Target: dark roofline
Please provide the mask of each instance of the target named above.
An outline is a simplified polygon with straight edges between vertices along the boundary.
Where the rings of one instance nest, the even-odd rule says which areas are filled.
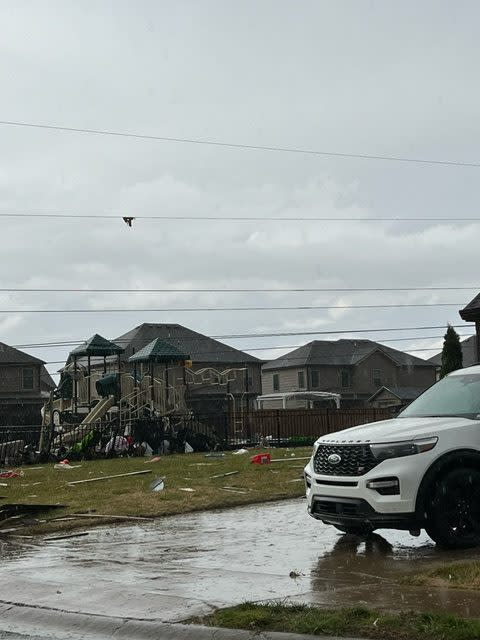
[[[463,309],[459,311],[460,316],[464,321],[471,322],[475,322],[480,321],[480,292],[476,297],[467,304]]]
[[[45,361],[38,358],[0,341],[0,348],[5,347],[9,355],[11,352],[14,357],[18,353],[21,359],[17,360],[2,360],[0,357],[0,363],[3,365],[20,365],[29,364],[46,365]]]

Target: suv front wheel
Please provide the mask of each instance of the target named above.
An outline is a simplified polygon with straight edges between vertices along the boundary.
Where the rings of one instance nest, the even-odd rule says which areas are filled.
[[[438,544],[447,548],[466,548],[480,546],[480,471],[473,468],[464,468],[450,471],[438,480],[432,488],[431,498],[426,510],[426,523],[425,528],[429,536]]]

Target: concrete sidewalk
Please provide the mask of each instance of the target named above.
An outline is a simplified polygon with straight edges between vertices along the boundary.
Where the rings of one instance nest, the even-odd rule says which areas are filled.
[[[231,640],[306,640],[320,637],[285,633],[234,630],[176,623],[165,623],[160,621],[86,614],[72,613],[51,608],[37,607],[0,601],[0,639],[3,634],[16,634],[26,639],[30,637],[60,640]],[[324,640],[336,640],[326,636],[319,636]],[[344,638],[341,640],[360,640],[352,638]]]

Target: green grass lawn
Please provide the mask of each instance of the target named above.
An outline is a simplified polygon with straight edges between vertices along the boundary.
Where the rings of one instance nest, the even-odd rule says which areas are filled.
[[[478,589],[480,586],[480,561],[472,560],[468,562],[460,562],[452,563],[440,566],[418,575],[405,578],[405,583],[418,586],[465,589]]]
[[[235,629],[247,629],[256,633],[267,631],[289,632],[302,634],[358,637],[387,640],[478,640],[480,636],[480,620],[464,619],[444,614],[422,614],[411,612],[400,614],[389,614],[363,608],[355,608],[328,610],[306,605],[294,605],[245,603],[238,606],[219,610],[210,616],[192,620],[191,622]]]
[[[66,504],[66,509],[50,512],[37,517],[48,521],[29,526],[25,533],[43,533],[97,525],[105,522],[98,518],[56,521],[50,519],[88,511],[106,515],[155,517],[301,496],[304,492],[304,484],[300,479],[305,461],[294,461],[290,456],[301,457],[310,455],[311,448],[271,450],[272,459],[281,458],[289,461],[264,465],[252,465],[249,458],[260,451],[252,451],[239,457],[228,451],[222,459],[209,458],[202,454],[181,454],[162,457],[157,463],[147,458],[123,458],[74,462],[79,467],[72,469],[55,469],[52,463],[45,464],[39,469],[27,466],[22,467],[23,477],[0,481],[9,486],[0,488],[1,504],[13,503],[44,504]],[[69,486],[70,481],[152,469],[152,474],[138,475]],[[165,477],[165,490],[152,493],[149,485],[156,477]],[[15,526],[15,520],[0,521],[0,529]],[[210,477],[234,471],[239,473],[225,477],[215,478]],[[190,493],[182,489],[194,489]]]

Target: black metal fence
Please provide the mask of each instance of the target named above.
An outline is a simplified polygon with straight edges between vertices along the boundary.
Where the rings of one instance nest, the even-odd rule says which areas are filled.
[[[143,455],[147,453],[175,453],[187,450],[208,451],[246,446],[293,446],[310,445],[320,436],[345,428],[393,417],[389,409],[320,409],[316,410],[270,410],[245,412],[234,415],[230,413],[216,413],[200,415],[173,415],[135,421],[122,426],[102,423],[53,426],[44,427],[36,426],[0,427],[0,464],[15,465],[46,459],[76,459],[122,455]]]

